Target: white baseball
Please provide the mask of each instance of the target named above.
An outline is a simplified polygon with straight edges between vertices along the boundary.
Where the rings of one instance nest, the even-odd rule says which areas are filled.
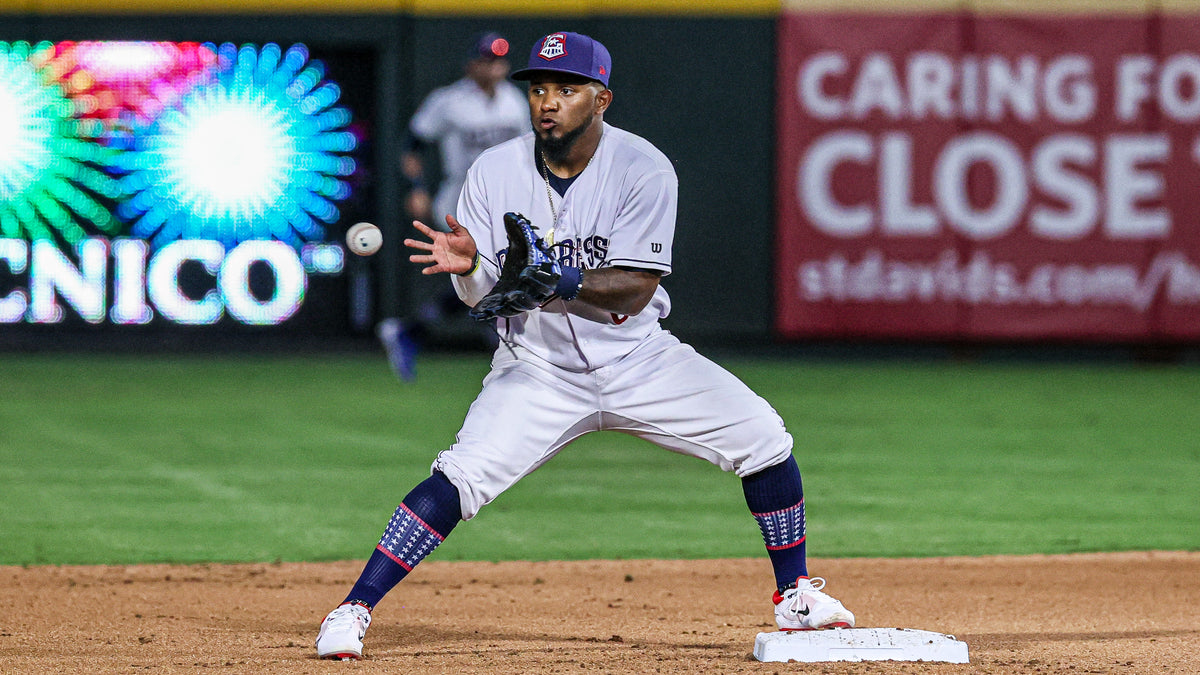
[[[381,231],[376,225],[366,222],[359,222],[348,229],[346,236],[347,247],[350,251],[361,256],[367,256],[375,254],[381,248],[383,239]]]

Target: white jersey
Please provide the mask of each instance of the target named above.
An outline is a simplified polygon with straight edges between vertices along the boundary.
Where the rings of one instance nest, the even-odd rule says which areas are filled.
[[[468,169],[481,152],[488,148],[518,136],[530,128],[528,100],[524,92],[509,81],[496,84],[495,95],[491,97],[470,78],[463,78],[447,86],[434,90],[423,102],[410,121],[410,131],[417,139],[439,145],[443,176],[434,201],[433,222],[443,224],[445,215],[453,212]]]
[[[502,219],[506,212],[521,212],[546,237],[553,226],[553,249],[564,264],[590,269],[618,266],[647,269],[669,274],[677,205],[678,180],[670,161],[647,140],[605,123],[599,146],[588,167],[576,177],[563,197],[553,192],[553,208],[558,211],[556,226],[546,180],[535,165],[533,132],[485,151],[471,167],[458,204],[457,217],[476,242],[483,263],[470,277],[452,276],[459,297],[474,306],[494,285],[508,241]],[[553,365],[572,371],[591,370],[615,363],[661,329],[658,321],[670,312],[669,294],[659,285],[647,307],[634,316],[621,316],[574,299],[569,302],[557,299],[538,309],[498,322],[498,329],[507,339]]]

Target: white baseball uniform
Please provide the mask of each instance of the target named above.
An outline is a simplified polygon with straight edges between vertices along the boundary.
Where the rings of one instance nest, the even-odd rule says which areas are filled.
[[[497,83],[494,96],[490,96],[470,78],[462,78],[451,84],[434,90],[421,104],[409,123],[411,133],[423,142],[438,143],[443,174],[433,205],[435,226],[440,226],[446,214],[453,213],[467,170],[483,150],[518,136],[530,128],[527,95],[513,83],[505,81]]]
[[[660,285],[646,308],[635,316],[620,316],[576,300],[553,299],[546,306],[497,323],[503,339],[478,397],[471,406],[454,445],[439,454],[432,467],[444,473],[459,491],[463,519],[468,519],[514,483],[549,460],[571,441],[592,430],[617,430],[640,437],[670,450],[701,458],[744,477],[788,459],[793,442],[777,412],[736,377],[694,351],[658,324],[671,310],[667,292]],[[677,202],[677,178],[669,160],[648,141],[606,123],[595,156],[562,196],[547,196],[547,183],[536,164],[532,132],[485,151],[470,169],[457,208],[457,219],[474,236],[482,263],[471,275],[452,277],[460,298],[474,306],[498,280],[502,252],[508,247],[502,215],[510,210],[524,214],[546,237],[553,223],[553,247],[564,264],[590,269],[619,266],[670,272]]]

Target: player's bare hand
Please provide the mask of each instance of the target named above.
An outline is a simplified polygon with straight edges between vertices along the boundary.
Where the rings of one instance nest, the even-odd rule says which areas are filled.
[[[411,254],[409,260],[414,263],[426,265],[421,272],[427,275],[442,273],[466,274],[473,269],[477,248],[473,236],[451,215],[446,215],[446,222],[449,232],[439,232],[418,221],[413,221],[413,227],[430,240],[405,239],[404,244],[409,248],[425,252]]]

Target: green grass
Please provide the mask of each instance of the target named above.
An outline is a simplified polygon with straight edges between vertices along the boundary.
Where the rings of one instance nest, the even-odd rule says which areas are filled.
[[[0,364],[0,564],[311,560],[366,558],[399,499],[428,472],[434,454],[450,443],[488,365],[481,356],[427,358],[414,385],[395,381],[379,355],[329,357],[5,356]],[[796,440],[796,455],[805,479],[811,556],[905,556],[1200,548],[1200,371],[1193,367],[1150,367],[1114,364],[986,364],[721,360],[780,410]],[[433,559],[464,560],[762,556],[762,545],[735,478],[703,463],[618,434],[596,434],[578,442],[455,531]]]

